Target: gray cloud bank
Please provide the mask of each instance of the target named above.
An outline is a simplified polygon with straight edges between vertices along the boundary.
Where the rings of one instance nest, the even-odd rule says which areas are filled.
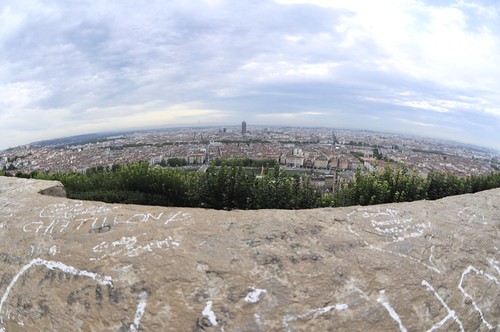
[[[500,7],[493,1],[430,1],[394,0],[324,1],[320,0],[192,1],[36,1],[4,1],[0,6],[0,128],[2,135],[0,149],[41,139],[100,131],[190,125],[235,125],[244,119],[251,124],[345,127],[414,134],[456,140],[500,149],[500,97],[496,91],[500,85]]]

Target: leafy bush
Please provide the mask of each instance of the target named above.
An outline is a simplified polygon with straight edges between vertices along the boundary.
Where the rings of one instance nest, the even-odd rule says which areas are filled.
[[[475,192],[500,187],[500,173],[492,173],[486,176],[476,176],[463,178],[447,173],[431,173],[425,180],[415,171],[411,172],[405,167],[400,165],[395,169],[389,166],[379,171],[364,173],[357,171],[354,180],[333,194],[322,195],[312,187],[307,178],[288,174],[276,164],[272,169],[266,168],[264,177],[256,177],[252,171],[243,169],[245,160],[235,160],[229,162],[220,160],[220,167],[216,167],[214,162],[204,173],[192,172],[177,168],[150,167],[146,162],[136,163],[118,167],[93,169],[84,173],[57,173],[53,174],[37,173],[23,174],[18,172],[17,176],[60,181],[64,184],[68,197],[76,199],[97,200],[112,203],[143,204],[150,205],[197,207],[219,209],[301,209],[332,206],[368,205],[429,199],[433,200],[448,196]]]

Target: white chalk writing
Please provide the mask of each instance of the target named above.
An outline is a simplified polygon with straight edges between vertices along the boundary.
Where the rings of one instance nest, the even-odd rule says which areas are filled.
[[[263,289],[259,289],[257,288],[251,287],[252,291],[248,293],[244,300],[247,302],[251,303],[255,303],[259,301],[260,297],[261,294],[266,293],[267,293],[267,290]]]
[[[462,209],[458,212],[458,217],[464,222],[471,224],[480,224],[487,225],[487,223],[483,214],[478,210],[474,208],[467,207]]]
[[[332,311],[343,311],[349,308],[347,304],[336,304],[334,305],[328,306],[310,310],[303,314],[298,315],[290,314],[286,314],[283,318],[283,327],[288,329],[288,323],[293,321],[306,319],[308,318],[313,319],[319,316],[323,315]]]
[[[433,271],[440,274],[442,272],[434,266],[431,266],[421,261],[414,257],[397,252],[390,250],[379,248],[371,245],[367,246],[371,249],[386,253],[393,254],[400,257],[407,259],[409,259],[419,264],[420,264]]]
[[[412,224],[417,226],[418,231],[410,233],[402,233],[396,237],[393,235],[388,238],[387,235],[393,232],[393,231],[398,234],[401,232],[396,232],[393,227],[385,231],[382,230],[381,226],[405,224],[403,232],[407,231],[414,226],[406,225],[413,219],[409,218],[401,220],[395,218],[398,214],[397,210],[387,209],[386,212],[382,212],[378,208],[374,213],[366,209],[358,209],[348,214],[347,215],[348,220],[356,213],[362,212],[363,218],[377,218],[382,215],[385,219],[390,216],[394,218],[383,221],[372,219],[370,224],[375,228],[376,234],[381,235],[390,243],[396,243],[404,240],[408,238],[423,235],[424,229],[431,227],[429,221],[426,226],[423,222]],[[431,265],[427,264],[423,261],[409,255],[387,249],[380,248],[369,244],[366,240],[363,241],[367,248],[386,253],[393,254],[406,259],[409,259],[426,267],[437,273],[441,273],[441,271],[435,267],[435,265],[432,261],[432,254],[434,250],[432,247],[429,258]],[[359,237],[364,239],[360,234],[353,229],[352,225],[348,224],[348,228],[349,232]],[[376,227],[380,228],[378,233]],[[368,231],[369,234],[372,231]]]
[[[191,218],[190,213],[177,212],[166,215],[165,212],[151,213],[138,213],[131,216],[109,216],[109,214],[116,210],[121,209],[121,206],[111,206],[107,205],[91,206],[84,206],[83,202],[79,201],[52,204],[42,209],[39,214],[39,220],[33,221],[28,223],[23,226],[23,231],[27,233],[35,233],[45,236],[56,233],[62,233],[70,229],[77,231],[84,229],[99,230],[120,224],[136,224],[150,222],[163,222],[165,226],[172,221],[183,221]]]
[[[379,297],[377,298],[377,302],[381,304],[389,313],[391,317],[394,321],[398,323],[400,331],[402,332],[406,332],[407,330],[403,324],[399,316],[392,306],[389,303],[386,299],[385,294],[385,290],[381,290],[379,293]]]
[[[429,284],[426,280],[422,280],[422,281],[421,285],[426,287],[428,291],[432,292],[439,301],[447,311],[448,315],[445,317],[439,322],[433,325],[431,329],[428,331],[433,331],[443,326],[449,319],[453,319],[459,326],[460,327],[460,331],[464,332],[464,328],[462,323],[456,314],[454,310],[451,310],[447,304],[446,304],[442,298],[433,287],[433,286]]]
[[[191,218],[191,215],[188,213],[183,213],[182,211],[178,211],[180,212],[170,214],[164,224],[166,227],[170,222],[175,221],[183,221],[187,220]]]
[[[163,239],[149,241],[145,244],[142,244],[138,241],[137,236],[131,236],[129,237],[124,237],[110,243],[104,241],[92,248],[93,253],[102,253],[102,256],[89,258],[91,261],[96,260],[100,260],[106,257],[124,256],[131,257],[136,257],[144,253],[149,253],[153,255],[157,254],[162,251],[165,251],[169,249],[176,249],[180,244],[180,240],[174,240],[170,235]]]
[[[217,320],[215,314],[212,310],[212,306],[213,302],[211,301],[207,301],[206,304],[206,306],[202,312],[202,314],[205,318],[206,316],[210,322],[213,326],[216,326],[217,324]]]
[[[148,295],[146,291],[142,291],[140,295],[139,294],[139,299],[134,318],[133,324],[130,325],[130,331],[135,332],[139,330],[139,328],[140,322],[145,312],[145,309],[147,301],[147,297]]]
[[[494,282],[498,287],[499,283],[497,278],[481,270],[476,269],[475,267],[470,266],[466,269],[465,269],[461,276],[460,283],[459,281],[458,289],[462,292],[463,296],[467,298],[471,301],[473,306],[480,316],[481,320],[490,330],[494,329],[493,324],[487,321],[482,311],[477,303],[473,297],[465,290],[463,285],[464,281],[464,278],[468,275],[473,272],[480,276],[482,276],[489,280]]]
[[[385,241],[390,243],[403,241],[410,238],[419,237],[423,235],[425,229],[430,227],[429,223],[415,221],[413,218],[402,217],[398,210],[387,208],[389,209],[382,210],[379,208],[373,209],[359,209],[352,212],[347,215],[348,219],[355,213],[361,213],[362,218],[370,220],[370,224],[374,233],[384,237]],[[350,232],[359,236],[359,233],[353,230],[349,224],[349,230]]]
[[[10,293],[21,275],[22,275],[32,267],[35,266],[44,266],[50,270],[58,269],[62,271],[73,275],[86,277],[94,280],[103,285],[113,286],[112,282],[112,278],[108,276],[102,276],[98,274],[88,271],[84,270],[80,270],[72,266],[67,265],[61,262],[45,260],[38,258],[32,260],[27,264],[21,268],[18,272],[13,278],[7,287],[0,301],[0,323],[3,324],[3,317],[2,312],[3,306],[7,300]]]
[[[58,250],[56,245],[53,245],[49,248],[40,247],[32,245],[31,244],[30,249],[28,255],[29,257],[42,255],[47,254],[54,256],[58,253]]]

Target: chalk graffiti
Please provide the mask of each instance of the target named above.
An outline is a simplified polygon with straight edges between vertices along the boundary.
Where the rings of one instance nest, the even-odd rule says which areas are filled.
[[[216,326],[217,325],[217,321],[216,316],[213,310],[212,311],[212,306],[213,302],[211,301],[207,301],[206,304],[206,306],[202,312],[203,317],[207,317],[212,326]]]
[[[13,305],[16,303],[23,308],[33,308],[31,301],[24,303],[19,301],[24,296],[13,292],[15,286],[19,282],[24,284],[30,276],[29,270],[34,267],[45,267],[50,272],[57,270],[61,273],[71,275],[75,277],[74,281],[82,280],[77,277],[84,277],[97,282],[94,285],[90,284],[73,290],[68,296],[66,301],[68,308],[70,314],[76,314],[74,310],[78,310],[78,304],[82,306],[82,309],[89,310],[92,299],[95,301],[95,309],[101,308],[101,302],[109,299],[110,303],[114,305],[122,303],[122,307],[116,308],[120,311],[125,309],[123,305],[130,305],[125,292],[125,288],[116,288],[114,280],[111,276],[103,275],[74,267],[58,261],[46,260],[38,258],[32,260],[21,268],[13,277],[0,299],[0,332],[6,332],[6,321],[16,319],[19,326],[24,326],[26,322],[26,317],[32,324],[34,318],[41,318],[40,313],[31,317],[26,316],[18,312],[15,314],[9,309],[5,309],[7,302],[15,301]],[[149,292],[144,282],[138,282],[130,286],[129,292],[136,295],[136,306],[135,313],[129,324],[124,326],[130,331],[135,332],[142,330],[141,321],[146,312],[146,308]],[[45,300],[40,300],[38,304],[41,310],[47,313],[51,310]],[[59,281],[67,281],[70,279],[59,277]],[[107,288],[107,295],[104,294]]]
[[[126,236],[110,243],[104,241],[92,248],[93,253],[103,254],[98,257],[91,257],[90,261],[100,260],[106,257],[114,257],[119,256],[136,257],[144,253],[149,253],[153,255],[157,254],[162,251],[165,251],[169,249],[176,249],[180,244],[180,240],[175,240],[170,236],[160,240],[154,240],[142,245],[136,236],[125,237]]]
[[[56,245],[52,245],[50,248],[34,246],[35,245],[31,245],[30,248],[30,250],[28,254],[28,257],[38,256],[41,255],[48,254],[52,256],[55,256],[58,252],[57,246]]]
[[[120,223],[124,224],[145,223],[150,221],[151,220],[160,221],[164,213],[160,212],[157,216],[154,215],[150,213],[143,213],[135,214],[129,218],[125,220],[121,221],[117,221],[113,224],[120,224]]]
[[[348,219],[352,214],[360,212],[363,219],[369,219],[372,230],[374,233],[384,237],[385,241],[390,243],[393,242],[400,242],[410,238],[419,237],[423,235],[425,229],[428,228],[428,224],[423,222],[418,222],[410,218],[401,216],[399,211],[390,208],[383,210],[378,208],[374,209],[359,209],[347,215]]]
[[[426,287],[428,291],[432,292],[434,295],[447,311],[448,313],[446,317],[445,317],[439,322],[433,325],[433,327],[428,331],[433,331],[443,326],[449,319],[453,319],[459,326],[460,327],[460,331],[464,332],[464,328],[462,323],[458,317],[455,311],[450,309],[449,307],[439,294],[433,287],[430,283],[425,280],[422,280],[421,285]]]
[[[2,311],[3,307],[9,296],[14,286],[17,282],[20,277],[33,266],[43,266],[50,270],[58,269],[66,273],[71,274],[77,276],[82,276],[94,280],[100,284],[109,286],[113,287],[112,278],[109,276],[105,276],[101,275],[85,270],[81,270],[76,268],[57,261],[50,261],[37,258],[32,260],[27,264],[23,266],[13,278],[7,287],[3,295],[0,300],[0,325],[4,323]]]
[[[466,207],[465,207],[458,212],[458,216],[463,223],[488,225],[487,224],[487,223],[484,216],[482,212],[474,208]]]
[[[475,310],[479,313],[482,323],[484,324],[491,330],[495,328],[493,324],[486,319],[484,314],[480,307],[472,295],[467,292],[464,287],[464,280],[469,274],[473,273],[486,279],[490,282],[494,282],[497,286],[497,292],[494,293],[498,296],[498,285],[500,285],[499,281],[496,277],[489,274],[472,266],[468,266],[463,272],[461,276],[460,281],[458,285],[458,288],[462,293],[464,297],[470,300]],[[498,268],[494,264],[490,263],[496,268]],[[493,300],[498,301],[498,298]],[[500,325],[496,325],[498,328]],[[493,287],[489,287],[490,289]]]
[[[76,231],[83,230],[93,230],[97,232],[106,231],[113,226],[120,224],[135,224],[151,222],[163,222],[165,226],[174,221],[185,221],[192,217],[189,213],[177,212],[166,215],[166,212],[152,213],[138,213],[131,216],[108,216],[113,212],[121,209],[121,206],[111,206],[107,205],[91,206],[84,206],[83,201],[73,201],[53,204],[42,209],[39,214],[40,220],[30,222],[25,224],[22,228],[24,232],[40,234],[44,236],[56,233],[62,233],[68,230]]]
[[[283,317],[283,321],[282,323],[284,328],[288,328],[290,322],[298,320],[309,319],[313,319],[319,316],[323,315],[332,311],[343,311],[349,309],[349,306],[346,304],[336,304],[334,305],[328,306],[310,310],[303,314],[298,315],[292,314],[287,314]]]
[[[192,218],[192,216],[188,213],[184,213],[181,211],[180,211],[176,213],[171,213],[168,217],[168,218],[164,223],[165,226],[167,226],[170,222],[175,221],[184,221]]]
[[[377,302],[381,304],[389,313],[391,317],[394,321],[398,323],[400,331],[403,332],[407,332],[407,330],[403,324],[399,316],[392,306],[390,305],[385,296],[385,290],[381,290],[379,293],[379,297],[377,298]]]
[[[499,261],[495,259],[488,259],[488,263],[494,268],[496,272],[500,275],[500,261]]]
[[[353,215],[359,215],[362,219],[366,219],[370,220],[370,229],[362,229],[363,231],[382,236],[386,242],[391,243],[400,242],[408,239],[422,236],[426,229],[430,228],[430,224],[427,222],[420,222],[410,218],[402,216],[398,210],[392,209],[387,209],[383,210],[379,208],[365,208],[355,210],[347,215],[348,220],[353,218]],[[352,229],[350,224],[350,232],[359,236],[359,233]]]
[[[23,231],[27,233],[35,233],[45,235],[56,233],[63,233],[66,229],[71,228],[74,230],[79,230],[90,224],[92,229],[115,223],[119,220],[115,217],[111,220],[107,218],[107,214],[121,208],[120,206],[108,206],[104,205],[96,206],[84,206],[83,201],[71,201],[48,205],[39,212],[40,221],[35,221],[28,223],[23,226]]]
[[[422,265],[431,270],[435,272],[440,274],[442,272],[434,266],[429,265],[426,263],[414,257],[397,252],[390,250],[380,248],[370,245],[367,244],[368,248],[378,251],[398,256],[402,258],[408,259]]]
[[[373,210],[365,209],[358,209],[347,214],[347,220],[352,219],[354,214],[361,213],[362,219],[370,219],[370,228],[366,229],[354,229],[353,225],[347,224],[348,231],[356,236],[364,239],[369,237],[365,234],[375,234],[379,236],[383,236],[385,241],[392,244],[398,244],[410,238],[419,237],[423,235],[425,230],[431,227],[430,222],[416,222],[411,218],[400,218],[398,210],[390,209],[382,211],[378,208]],[[366,247],[370,249],[398,256],[402,258],[409,259],[437,273],[442,273],[432,261],[434,248],[431,246],[429,257],[424,259],[429,261],[430,265],[425,263],[423,259],[419,259],[397,251],[377,247],[368,243],[368,241],[362,240]],[[361,230],[365,233],[363,238],[360,234]]]
[[[257,303],[260,299],[260,295],[264,293],[267,293],[267,290],[263,289],[259,289],[257,288],[251,287],[252,291],[248,293],[244,300],[247,302],[252,303]]]
[[[142,291],[139,296],[139,299],[134,318],[133,324],[130,325],[130,331],[134,332],[139,331],[140,322],[145,312],[145,309],[148,295],[146,291]]]

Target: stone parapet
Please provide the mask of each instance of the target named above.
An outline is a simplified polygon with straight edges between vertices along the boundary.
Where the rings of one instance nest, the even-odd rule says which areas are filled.
[[[500,320],[500,189],[430,201],[332,209],[297,210],[219,211],[184,208],[111,204],[66,199],[61,183],[0,177],[0,331],[209,331],[477,331],[499,330]]]

